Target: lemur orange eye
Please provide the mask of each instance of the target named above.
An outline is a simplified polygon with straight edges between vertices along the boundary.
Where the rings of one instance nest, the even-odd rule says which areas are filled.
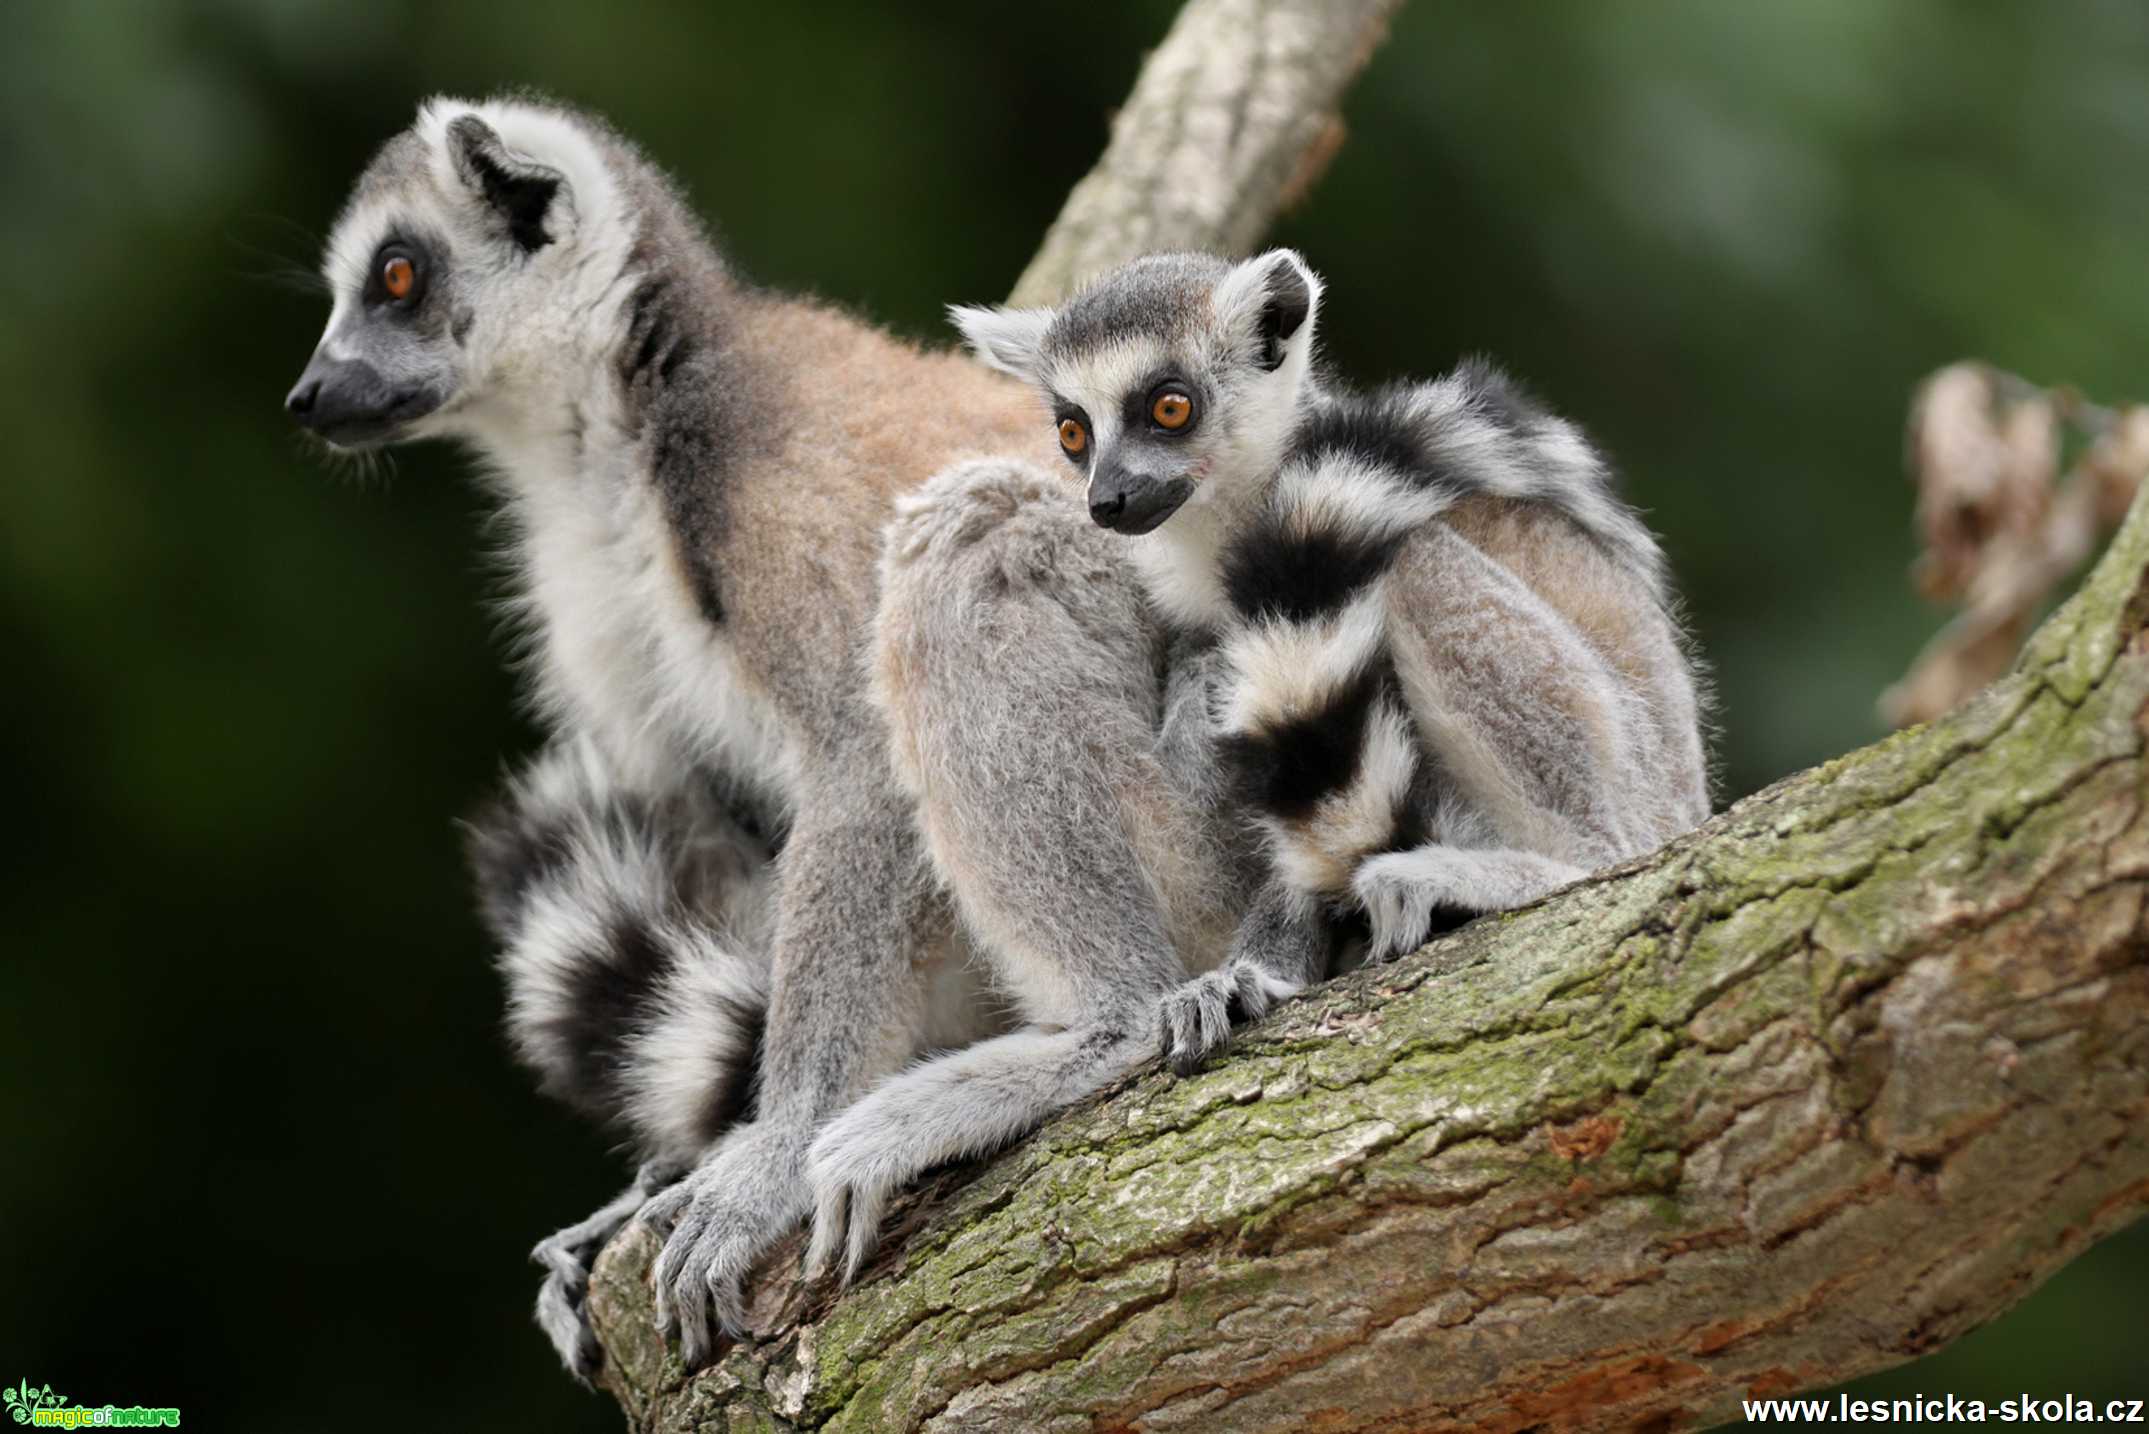
[[[1066,452],[1071,455],[1078,455],[1085,450],[1088,440],[1088,436],[1085,426],[1078,420],[1070,417],[1061,420],[1058,426],[1059,441]]]
[[[392,299],[400,300],[409,296],[415,284],[415,267],[408,257],[397,255],[386,260],[381,271],[381,278],[384,289]]]
[[[1167,391],[1156,396],[1152,403],[1151,417],[1158,426],[1168,430],[1179,430],[1187,424],[1193,414],[1193,402],[1187,394],[1176,391]]]

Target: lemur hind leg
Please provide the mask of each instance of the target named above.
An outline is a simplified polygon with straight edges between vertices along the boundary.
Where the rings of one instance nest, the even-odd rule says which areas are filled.
[[[1229,838],[1160,752],[1168,673],[1165,645],[1111,538],[1088,521],[1070,487],[1023,465],[982,461],[946,471],[904,504],[888,533],[875,641],[876,687],[892,725],[897,772],[914,793],[930,859],[1024,1028],[912,1068],[837,1117],[815,1138],[808,1167],[816,1198],[814,1265],[853,1274],[877,1241],[881,1216],[892,1193],[930,1167],[1002,1146],[1154,1053],[1156,1004],[1186,976],[1182,955],[1203,966],[1220,958],[1246,887]]]

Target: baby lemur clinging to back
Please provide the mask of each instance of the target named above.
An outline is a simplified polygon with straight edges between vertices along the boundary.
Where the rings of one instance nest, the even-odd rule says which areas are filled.
[[[1708,814],[1707,776],[1697,684],[1654,538],[1611,490],[1609,469],[1580,433],[1485,364],[1363,395],[1330,381],[1312,362],[1321,282],[1293,252],[1278,251],[1235,265],[1201,255],[1150,256],[1109,273],[1060,310],[955,309],[954,318],[981,357],[1043,390],[1067,461],[1086,477],[1092,519],[1126,536],[1152,600],[1169,622],[1217,634],[1222,661],[1213,700],[1218,740],[1272,857],[1271,890],[1257,909],[1265,925],[1345,912],[1368,921],[1375,960],[1413,950],[1439,919],[1522,905],[1601,866],[1651,849]],[[1223,970],[1195,979],[1165,1012],[1167,1048],[1187,1064],[1227,1034],[1231,1015],[1258,1011],[1319,973],[1268,956],[1312,946],[1242,939]]]

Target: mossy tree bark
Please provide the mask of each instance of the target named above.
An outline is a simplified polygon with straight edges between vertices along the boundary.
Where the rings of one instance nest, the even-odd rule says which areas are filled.
[[[2143,741],[2149,694],[2149,509],[2143,500],[2084,589],[2032,642],[2016,672],[1952,715],[1764,790],[1659,854],[1293,1001],[1191,1079],[1147,1069],[986,1165],[949,1173],[907,1200],[877,1264],[841,1299],[797,1282],[798,1238],[769,1259],[755,1297],[758,1336],[691,1378],[655,1333],[648,1274],[658,1240],[632,1224],[600,1258],[589,1295],[612,1389],[636,1430],[1407,1430],[1700,1424],[1736,1414],[1738,1399],[1822,1385],[1926,1353],[1989,1318],[2149,1202],[2149,835]],[[1120,198],[1076,197],[1018,296],[1045,302],[1081,273],[1156,243],[1250,246],[1328,127],[1267,120],[1248,233],[1130,218],[1157,193],[1103,174]],[[1186,59],[1258,22],[1304,40],[1313,0],[1193,0],[1115,127],[1115,151],[1154,127],[1239,143],[1245,130],[1187,125]],[[1295,103],[1326,116],[1394,3],[1354,5]]]

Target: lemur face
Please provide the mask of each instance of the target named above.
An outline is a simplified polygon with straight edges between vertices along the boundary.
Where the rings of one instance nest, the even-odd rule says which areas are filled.
[[[451,432],[455,416],[481,401],[545,344],[562,297],[554,279],[575,246],[576,200],[563,170],[510,143],[471,105],[437,100],[424,107],[415,126],[388,142],[361,176],[331,236],[323,266],[334,304],[323,336],[285,404],[294,419],[341,450]],[[546,146],[556,116],[520,108],[505,113],[522,143]]]
[[[1221,501],[1264,480],[1282,461],[1309,361],[1321,282],[1294,252],[1277,250],[1236,265],[1202,255],[1160,255],[1139,259],[1101,278],[1060,310],[956,308],[950,314],[984,362],[1036,384],[1048,402],[1063,454],[1087,483],[1090,513],[1098,525],[1132,536],[1152,532],[1187,505]]]

